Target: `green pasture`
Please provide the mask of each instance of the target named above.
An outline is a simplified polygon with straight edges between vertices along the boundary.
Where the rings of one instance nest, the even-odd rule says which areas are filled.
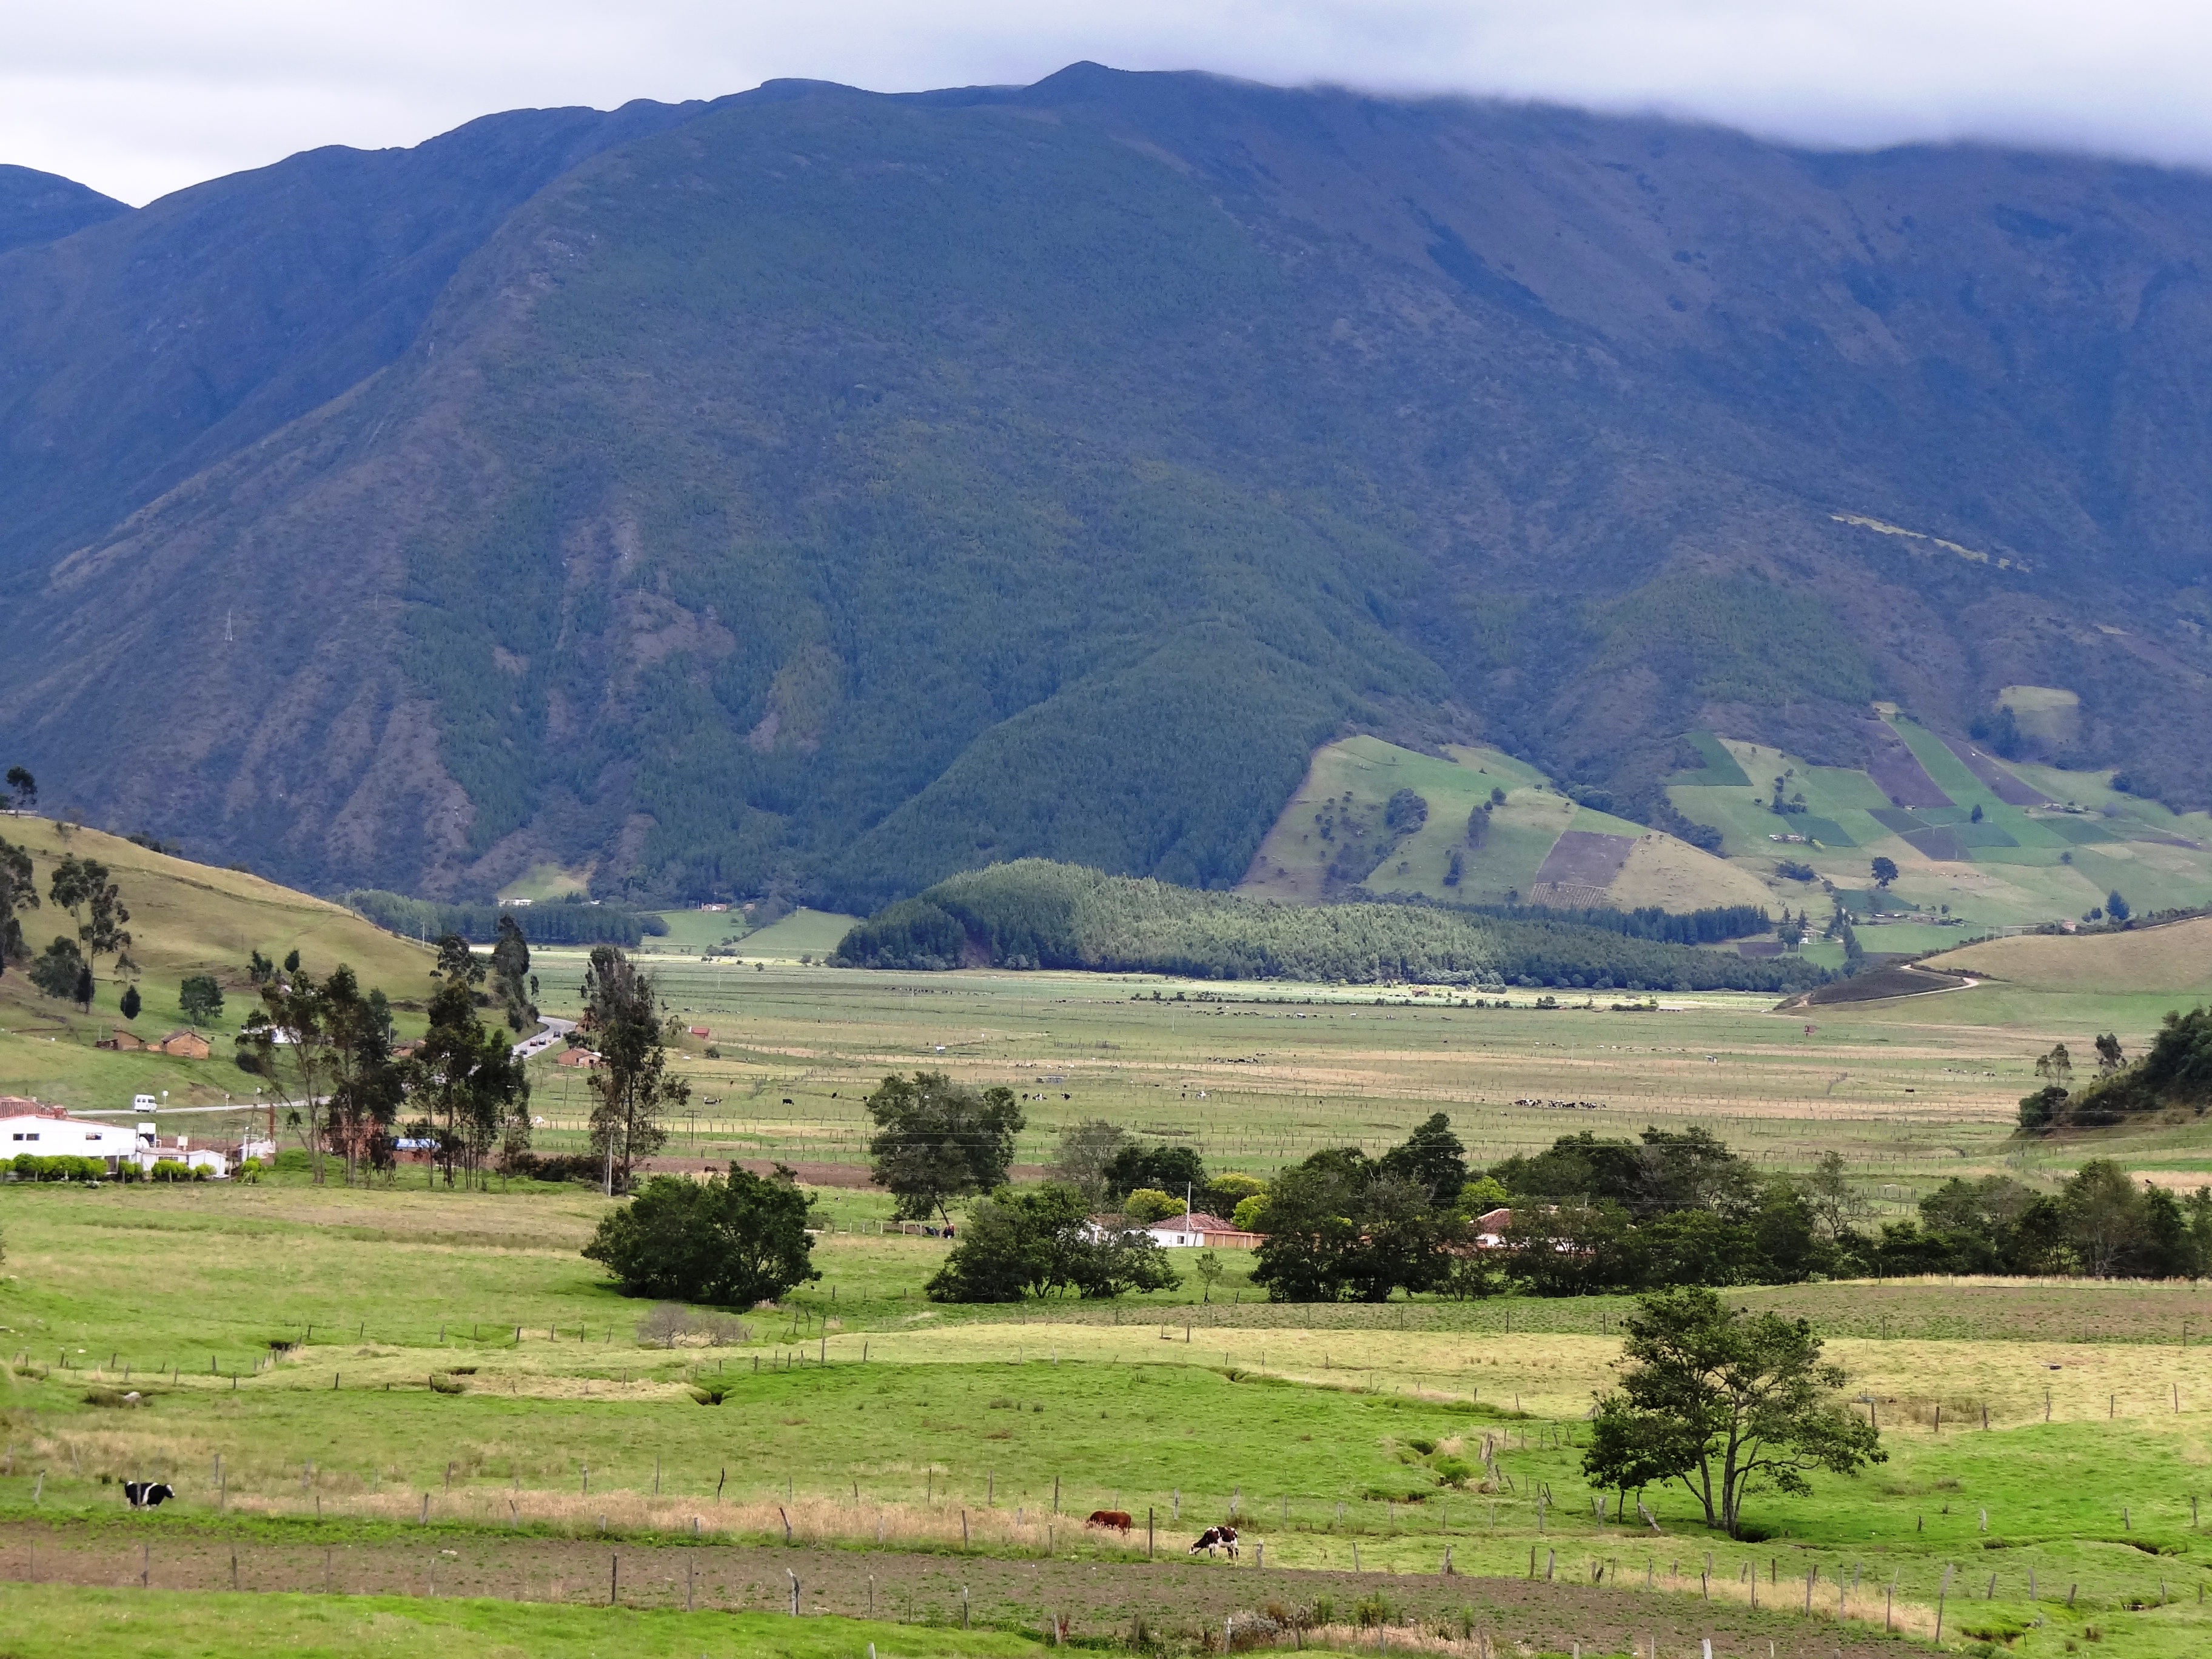
[[[738,954],[742,960],[796,960],[799,956],[821,957],[832,952],[858,918],[801,908],[765,927],[756,927],[740,908],[709,913],[696,908],[657,912],[670,931],[666,934],[647,937],[639,948],[642,955],[700,955],[732,939],[737,942]]]
[[[8,1592],[7,1650],[25,1659],[83,1659],[83,1656],[131,1655],[136,1659],[222,1659],[278,1652],[333,1659],[446,1659],[458,1649],[495,1659],[684,1659],[703,1651],[744,1659],[860,1659],[872,1649],[884,1659],[938,1659],[939,1656],[1022,1656],[1039,1649],[1036,1637],[817,1616],[795,1620],[762,1613],[698,1613],[390,1595],[368,1596],[205,1593],[12,1584]]]
[[[1923,1632],[1949,1566],[1951,1632],[2098,1629],[2121,1652],[2191,1651],[2212,1490],[2212,1352],[2178,1345],[2176,1316],[2212,1316],[2212,1301],[2179,1287],[1804,1285],[1744,1292],[1745,1299],[1860,1334],[1837,1341],[1855,1393],[1875,1394],[1890,1462],[1853,1480],[1817,1476],[1809,1496],[1761,1495],[1750,1510],[1762,1539],[1737,1542],[1706,1534],[1679,1490],[1645,1492],[1662,1531],[1595,1510],[1578,1471],[1583,1406],[1605,1384],[1619,1299],[1322,1309],[1141,1305],[942,1310],[910,1296],[939,1245],[837,1233],[819,1247],[828,1279],[729,1347],[650,1346],[635,1329],[642,1305],[614,1297],[571,1249],[597,1208],[577,1193],[321,1192],[289,1187],[155,1194],[0,1188],[9,1253],[0,1299],[13,1365],[0,1395],[0,1516],[99,1520],[117,1505],[114,1480],[150,1473],[172,1480],[181,1502],[148,1524],[313,1543],[473,1535],[669,1537],[698,1515],[717,1539],[777,1541],[781,1504],[811,1539],[860,1547],[888,1515],[890,1546],[951,1551],[968,1511],[974,1553],[1119,1558],[1142,1547],[1057,1526],[1052,1513],[1129,1508],[1169,1534],[1233,1514],[1276,1565],[1433,1574],[1449,1547],[1462,1573],[1588,1578],[1594,1565],[1676,1594],[1715,1593],[1792,1608],[1813,1569],[1818,1602],[1844,1583],[1854,1618],[1878,1618],[1882,1589]],[[125,1365],[151,1403],[132,1410],[88,1403]],[[2047,1359],[2063,1367],[2058,1419],[2044,1425],[2030,1407]],[[225,1514],[211,1518],[220,1455]],[[1501,1478],[1485,1491],[1485,1441]]]

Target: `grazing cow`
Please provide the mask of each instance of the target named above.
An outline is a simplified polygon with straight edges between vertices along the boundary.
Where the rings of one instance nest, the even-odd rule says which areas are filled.
[[[1086,1528],[1098,1528],[1103,1529],[1117,1529],[1126,1535],[1131,1531],[1133,1522],[1132,1515],[1126,1511],[1099,1510],[1092,1512],[1085,1522]]]
[[[1203,1550],[1211,1559],[1224,1550],[1231,1559],[1237,1559],[1238,1533],[1234,1526],[1224,1524],[1209,1528],[1190,1547],[1189,1553],[1195,1554]]]
[[[124,1484],[125,1495],[134,1510],[156,1507],[175,1495],[171,1486],[165,1483],[127,1481]]]

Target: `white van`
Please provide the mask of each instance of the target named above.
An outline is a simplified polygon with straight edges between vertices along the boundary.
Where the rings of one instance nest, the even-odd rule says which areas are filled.
[[[154,1096],[148,1094],[139,1094],[133,1097],[132,1109],[137,1113],[149,1113],[157,1110],[157,1102]]]

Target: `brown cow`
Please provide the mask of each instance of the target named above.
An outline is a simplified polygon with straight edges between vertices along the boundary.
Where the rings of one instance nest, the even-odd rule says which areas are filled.
[[[1092,1512],[1085,1523],[1087,1528],[1096,1528],[1117,1529],[1125,1534],[1129,1533],[1133,1524],[1133,1517],[1127,1511],[1098,1510]]]

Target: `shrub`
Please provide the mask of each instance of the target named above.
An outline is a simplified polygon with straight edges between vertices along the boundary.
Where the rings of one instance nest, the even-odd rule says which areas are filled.
[[[1265,1193],[1243,1199],[1236,1206],[1231,1220],[1240,1231],[1255,1232],[1264,1231]]]
[[[1125,1213],[1134,1222],[1146,1224],[1185,1213],[1185,1206],[1182,1200],[1157,1188],[1139,1188],[1129,1193],[1124,1205]]]
[[[579,1182],[597,1184],[604,1176],[604,1159],[587,1154],[543,1155],[519,1149],[503,1158],[499,1166],[502,1173],[512,1178],[532,1179],[549,1182]]]
[[[1431,1465],[1441,1484],[1455,1489],[1463,1489],[1479,1476],[1480,1472],[1478,1466],[1464,1459],[1449,1455],[1435,1458]]]
[[[160,1159],[155,1163],[150,1176],[154,1181],[171,1182],[192,1180],[194,1173],[185,1164],[173,1159]]]
[[[276,1153],[271,1166],[276,1172],[306,1174],[311,1170],[311,1160],[306,1149],[299,1147],[285,1148]]]
[[[623,1295],[742,1306],[780,1297],[797,1285],[821,1276],[811,1265],[805,1227],[807,1204],[789,1169],[779,1164],[772,1178],[757,1177],[732,1161],[728,1174],[698,1182],[668,1176],[650,1177],[626,1205],[604,1217],[582,1255],[609,1267]]]

